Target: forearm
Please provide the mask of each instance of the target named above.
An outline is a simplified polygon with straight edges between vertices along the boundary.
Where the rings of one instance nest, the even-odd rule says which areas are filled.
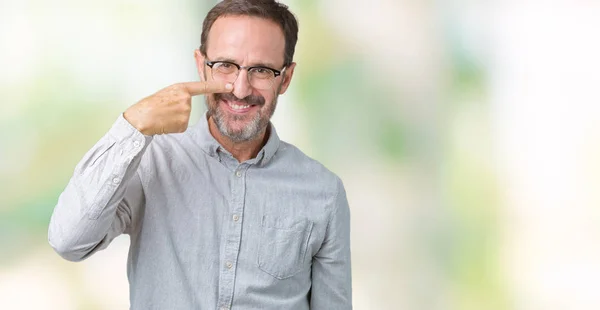
[[[131,221],[131,204],[139,204],[136,193],[128,193],[135,199],[129,203],[122,203],[132,179],[136,174],[142,155],[151,139],[143,135],[134,128],[120,116],[108,133],[92,148],[86,154],[76,167],[73,176],[59,198],[50,222],[48,234],[49,242],[56,251],[66,259],[74,261],[82,260],[97,249],[102,242],[107,243],[127,228]],[[142,190],[133,188],[129,190]]]

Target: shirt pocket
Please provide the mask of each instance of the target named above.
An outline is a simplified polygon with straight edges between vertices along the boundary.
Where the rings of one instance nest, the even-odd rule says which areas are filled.
[[[292,277],[301,271],[304,267],[309,239],[313,227],[313,223],[306,219],[292,219],[268,215],[264,215],[262,219],[261,228],[261,233],[259,241],[258,262],[258,267],[263,271],[280,280]]]

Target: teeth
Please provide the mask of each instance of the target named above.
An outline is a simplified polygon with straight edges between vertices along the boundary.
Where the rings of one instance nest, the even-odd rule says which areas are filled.
[[[250,105],[238,105],[230,103],[229,104],[229,105],[231,108],[239,110],[240,109],[245,109],[250,107]]]

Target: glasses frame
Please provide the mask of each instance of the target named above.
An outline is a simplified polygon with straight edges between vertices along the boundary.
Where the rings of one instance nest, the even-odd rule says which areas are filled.
[[[279,70],[264,66],[242,66],[230,61],[211,61],[205,60],[204,62],[207,66],[211,68],[211,72],[212,70],[214,65],[218,63],[223,63],[232,65],[236,67],[238,71],[236,76],[236,80],[239,75],[240,71],[244,69],[248,71],[254,69],[258,68],[271,70],[274,74],[273,81],[272,79],[271,83],[279,76],[284,72],[287,67],[288,66],[284,66],[281,70]],[[248,82],[250,82],[250,75],[248,75]]]

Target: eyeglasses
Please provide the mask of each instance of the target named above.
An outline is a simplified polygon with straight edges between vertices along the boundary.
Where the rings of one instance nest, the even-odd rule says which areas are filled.
[[[276,77],[280,76],[286,67],[280,70],[273,69],[268,67],[260,66],[241,66],[235,63],[227,61],[205,61],[205,64],[211,68],[212,79],[222,81],[229,83],[234,83],[242,69],[248,70],[248,82],[253,88],[262,90],[271,88]]]

